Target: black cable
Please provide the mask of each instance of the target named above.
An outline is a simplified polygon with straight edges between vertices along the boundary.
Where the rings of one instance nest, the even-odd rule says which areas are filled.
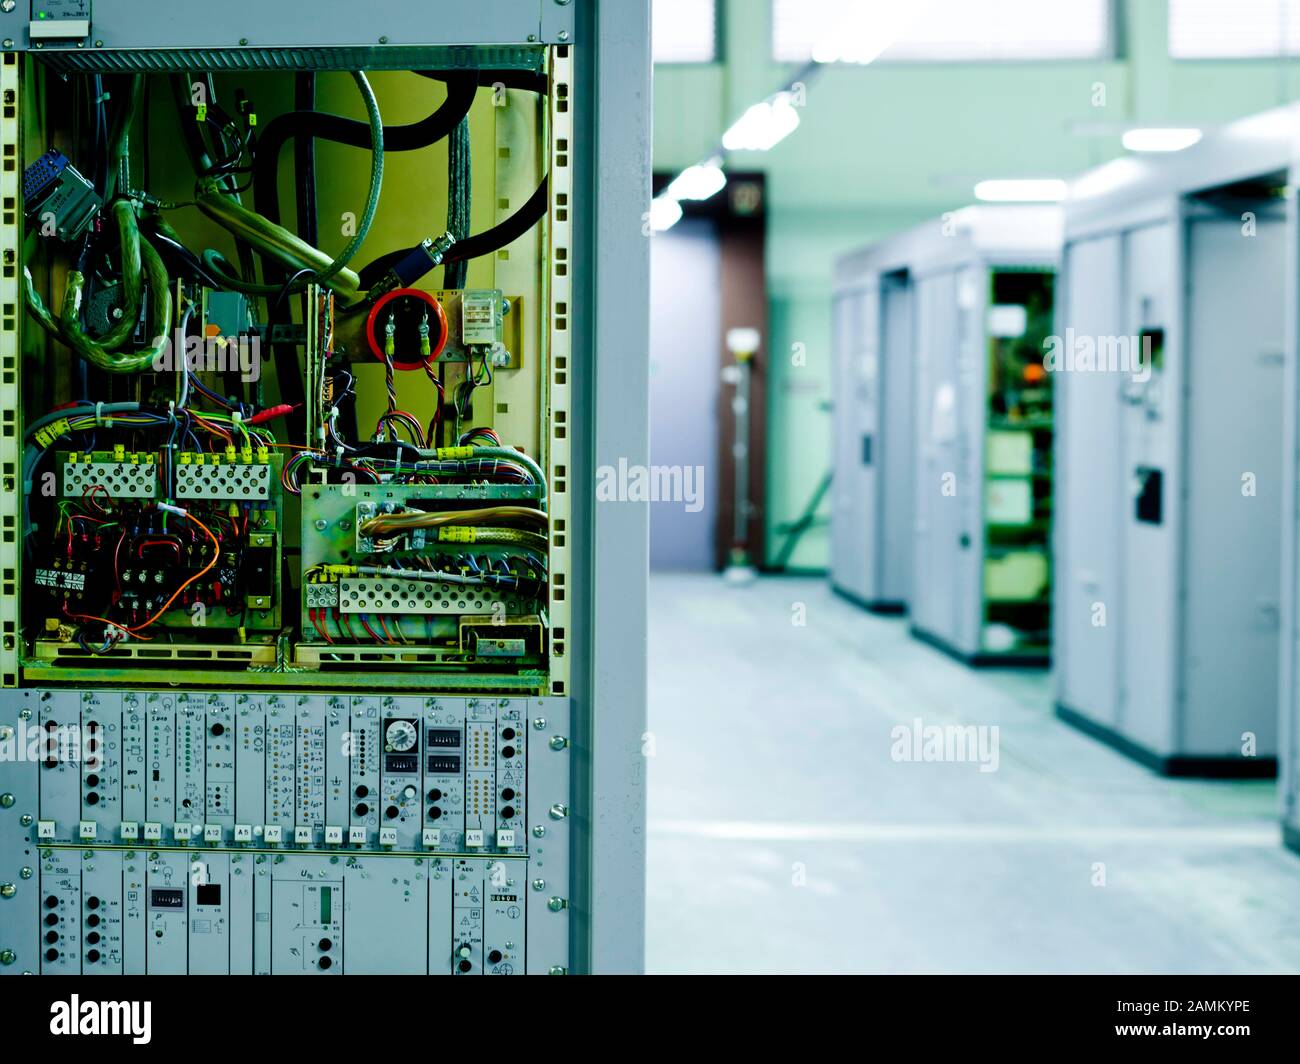
[[[315,137],[300,135],[295,140],[295,165],[297,196],[297,223],[298,233],[305,242],[314,247],[318,245],[318,217]],[[295,109],[299,112],[316,112],[316,74],[312,72],[301,72],[295,78]]]
[[[253,178],[255,205],[261,215],[276,225],[280,222],[278,175],[281,150],[291,138],[299,143],[325,139],[364,149],[373,147],[369,124],[324,112],[297,110],[273,119],[263,130],[259,139]],[[470,71],[447,74],[447,100],[425,120],[410,125],[384,127],[384,151],[407,151],[428,147],[449,135],[468,113],[477,92],[479,73]],[[295,403],[301,408],[305,399],[291,381],[287,386],[292,394],[285,394],[284,370],[290,369],[290,352],[276,350],[275,358],[284,401]],[[263,255],[263,279],[271,284],[285,276],[285,270]],[[353,412],[345,412],[343,416],[351,423],[340,426],[344,432],[356,430]],[[294,348],[291,358],[296,365],[297,354]]]
[[[323,139],[363,149],[371,148],[371,132],[368,124],[325,112],[311,111],[294,111],[277,117],[265,127],[259,140],[259,150],[254,170],[255,202],[257,210],[263,217],[275,224],[280,222],[278,179],[280,152],[289,139]],[[409,125],[384,127],[384,152],[417,150],[431,146],[449,135],[468,113],[477,91],[477,79],[473,72],[448,76],[448,95],[442,106],[425,119]]]
[[[291,138],[299,142],[326,139],[365,149],[372,148],[372,136],[369,124],[322,112],[298,110],[275,118],[265,126],[259,138],[253,180],[255,206],[263,217],[275,224],[280,222],[278,177],[281,151]],[[468,112],[477,90],[477,75],[471,71],[448,77],[448,95],[442,106],[427,118],[411,125],[384,128],[384,150],[401,151],[427,147],[448,135]],[[297,350],[281,346],[272,349],[283,400],[304,410],[305,397],[289,372],[297,363]],[[268,283],[282,281],[287,272],[268,256],[263,255],[263,280]],[[298,429],[291,416],[290,431]]]
[[[498,225],[454,245],[444,259],[444,264],[465,261],[492,253],[512,243],[533,228],[546,214],[549,206],[548,179],[544,178],[533,196],[513,215]],[[376,259],[359,271],[362,291],[372,288],[405,257],[415,251],[413,247],[391,252]]]
[[[195,277],[208,287],[221,290],[222,285],[206,268],[198,256],[171,237],[161,232],[155,227],[148,231],[149,239],[156,245],[165,262],[169,267],[169,274],[174,274],[182,272],[170,268],[178,262]]]

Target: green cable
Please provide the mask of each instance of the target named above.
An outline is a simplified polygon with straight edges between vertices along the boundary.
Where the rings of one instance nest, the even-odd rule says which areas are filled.
[[[352,74],[365,103],[370,124],[372,145],[371,185],[366,207],[356,233],[350,243],[331,265],[313,278],[314,283],[321,284],[348,266],[368,237],[379,204],[384,173],[384,128],[376,97],[364,73],[357,71]]]
[[[153,367],[167,352],[171,343],[170,331],[173,308],[173,302],[168,275],[159,255],[147,241],[139,240],[139,246],[144,272],[149,284],[152,319],[161,330],[148,347],[132,354],[123,354],[110,350],[101,342],[96,342],[86,335],[81,324],[81,310],[86,280],[81,273],[74,271],[69,275],[60,324],[60,333],[65,343],[88,362],[112,373],[139,372]]]
[[[198,206],[208,216],[238,237],[293,268],[311,267],[327,256],[287,230],[240,206],[221,190],[219,182],[210,178],[200,183],[196,196]],[[369,236],[381,197],[384,171],[383,122],[374,93],[364,74],[358,71],[352,74],[366,104],[372,139],[372,161],[369,194],[356,233],[340,255],[308,277],[300,278],[290,290],[299,290],[309,284],[323,285],[347,295],[357,293],[359,282],[354,274],[344,272]],[[280,293],[283,286],[241,281],[224,268],[230,265],[218,252],[208,249],[202,255],[203,263],[223,285],[246,294],[273,295]]]

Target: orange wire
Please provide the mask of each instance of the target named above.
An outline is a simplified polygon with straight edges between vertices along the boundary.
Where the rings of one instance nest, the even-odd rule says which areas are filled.
[[[220,557],[220,542],[208,527],[186,510],[185,516],[199,527],[210,539],[214,547],[214,556],[205,568],[181,585],[162,608],[161,608],[148,620],[140,625],[126,629],[129,633],[134,634],[151,625],[167,612],[179,596],[189,587],[201,579],[214,568]]]

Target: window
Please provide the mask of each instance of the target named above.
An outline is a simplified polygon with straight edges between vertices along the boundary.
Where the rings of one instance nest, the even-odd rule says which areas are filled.
[[[717,57],[717,17],[715,0],[653,0],[652,19],[652,37],[653,59],[656,64],[677,63],[713,63]]]
[[[1169,0],[1168,26],[1169,54],[1176,59],[1239,58],[1264,58],[1300,55],[1300,0],[1233,0],[1231,4],[1216,0]]]
[[[821,61],[868,62],[878,57],[887,61],[943,61],[1105,58],[1111,54],[1110,19],[1111,0],[916,0],[864,3],[859,0],[773,0],[773,55],[778,62],[802,63],[814,59]]]

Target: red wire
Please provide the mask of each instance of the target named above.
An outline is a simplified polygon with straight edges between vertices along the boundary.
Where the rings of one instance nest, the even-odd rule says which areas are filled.
[[[116,622],[103,618],[82,614],[74,614],[69,611],[66,601],[64,603],[64,613],[69,619],[101,623],[120,630],[129,635],[135,635],[130,629]],[[142,635],[136,635],[136,638],[146,641],[152,641],[152,637],[146,637]]]
[[[182,584],[165,604],[154,615],[144,622],[126,630],[134,634],[153,624],[170,609],[178,597],[189,587],[201,579],[215,567],[220,557],[220,542],[217,536],[205,525],[190,513],[186,512],[185,517],[199,527],[211,540],[214,550],[213,556],[204,569],[190,578]]]
[[[84,497],[103,513],[107,514],[109,512],[94,499],[95,492],[103,491],[106,498],[110,498],[106,488],[101,484],[94,484],[86,493]]]
[[[137,554],[142,560],[144,549],[148,547],[170,547],[176,550],[179,559],[181,555],[180,545],[175,542],[167,540],[148,540],[137,546]]]
[[[328,641],[328,638],[318,619],[318,610],[314,609],[309,610],[309,618],[319,634],[323,639]]]

